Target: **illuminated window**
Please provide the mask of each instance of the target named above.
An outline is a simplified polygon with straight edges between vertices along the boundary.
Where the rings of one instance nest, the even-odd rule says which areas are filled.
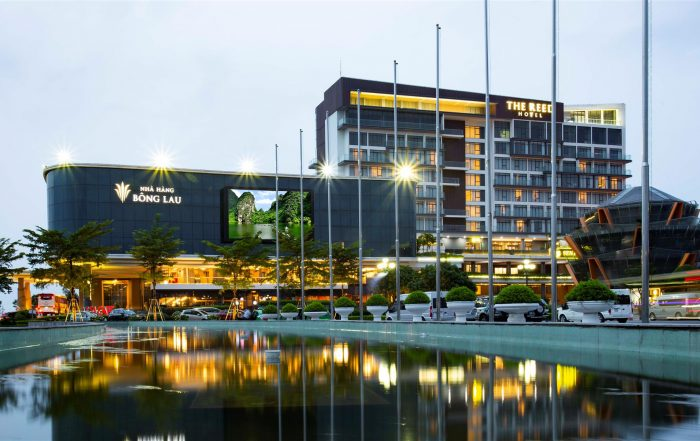
[[[382,167],[378,166],[373,166],[371,167],[370,168],[370,176],[373,177],[380,177],[383,175],[383,171]]]
[[[484,224],[483,222],[475,221],[468,221],[470,222],[466,222],[466,231],[471,232],[479,232],[483,231],[484,227],[483,229]]]
[[[526,230],[526,221],[524,220],[516,220],[515,224],[516,226],[516,232],[525,232]]]
[[[466,174],[465,177],[465,185],[468,186],[482,186],[482,180],[483,176],[478,174]]]
[[[517,188],[514,192],[514,200],[517,201],[521,201],[523,200],[522,195],[522,190],[518,189]]]
[[[579,171],[583,173],[589,172],[590,170],[590,163],[586,162],[579,162]]]
[[[579,192],[578,195],[578,199],[579,203],[584,204],[588,203],[587,193],[585,192]]]
[[[483,154],[483,144],[477,143],[466,143],[465,146],[465,154],[472,155],[479,155]]]
[[[484,132],[483,127],[477,126],[465,126],[465,138],[479,139],[483,139],[484,137]]]
[[[466,213],[468,217],[483,217],[484,206],[466,206]]]
[[[494,121],[494,138],[502,138],[506,139],[510,138],[510,121]]]
[[[477,159],[467,158],[465,161],[465,165],[468,170],[482,170],[482,161],[481,159]]]
[[[465,193],[465,201],[468,202],[480,202],[482,199],[481,194],[482,196],[482,191],[480,190],[467,190]]]
[[[617,111],[615,110],[604,110],[603,113],[603,122],[604,124],[613,125],[617,124]]]
[[[599,176],[597,179],[597,188],[602,189],[608,188],[607,187],[607,180],[605,176]]]

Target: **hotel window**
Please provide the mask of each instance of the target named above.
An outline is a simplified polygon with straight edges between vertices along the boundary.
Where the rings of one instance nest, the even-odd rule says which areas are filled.
[[[428,148],[434,148],[436,147],[435,142],[435,137],[426,137],[425,140],[425,147]]]
[[[531,217],[544,217],[544,208],[541,206],[531,206],[530,209],[530,213]]]
[[[429,151],[426,160],[427,158],[427,163],[430,165],[435,165],[436,152],[434,151]]]
[[[495,180],[495,184],[498,185],[511,185],[510,176],[509,174],[500,173],[496,173],[494,178]]]
[[[428,201],[426,204],[426,212],[429,213],[435,213],[436,211],[436,203],[433,201]]]
[[[509,158],[495,158],[496,164],[495,170],[509,170],[509,165],[510,161]]]
[[[484,231],[484,224],[483,222],[475,221],[467,221],[466,224],[466,231],[471,232],[479,232]]]
[[[495,144],[495,153],[498,154],[508,154],[508,151],[509,143],[500,141],[496,141]]]
[[[535,139],[546,139],[546,124],[542,122],[530,122],[530,138]]]
[[[481,186],[483,185],[482,181],[483,175],[477,174],[466,174],[465,177],[465,185],[468,186]]]
[[[530,224],[530,231],[533,233],[544,233],[544,222],[542,221],[531,221]]]
[[[496,225],[498,233],[499,232],[511,232],[511,222],[509,221],[497,221],[497,225]]]
[[[619,190],[623,188],[622,182],[623,181],[619,178],[612,177],[614,178],[610,178],[610,188],[612,189]]]
[[[607,155],[606,149],[604,148],[595,148],[594,151],[594,158],[599,159],[606,159]]]
[[[513,208],[513,216],[524,217],[528,216],[527,215],[527,206],[521,205],[515,205]]]
[[[510,139],[510,121],[494,121],[494,137],[497,138]]]
[[[370,169],[370,176],[373,177],[382,177],[383,173],[383,170],[381,166],[371,166]]]
[[[511,154],[516,155],[526,155],[527,153],[527,144],[529,144],[525,141],[513,141],[512,143]]]
[[[357,145],[357,132],[352,130],[349,134],[349,144],[352,145]],[[361,141],[362,145],[366,146],[367,144],[367,138],[368,134],[366,132],[362,132],[361,139]]]
[[[483,200],[482,196],[483,190],[467,190],[465,193],[465,201],[468,202],[479,202]]]
[[[520,120],[514,120],[514,138],[529,138],[529,122]]]
[[[591,171],[591,163],[582,161],[580,161],[579,164],[579,172],[583,173],[587,173]]]
[[[544,169],[544,161],[540,160],[530,160],[529,163],[529,170],[532,171],[543,171]]]
[[[496,204],[495,207],[496,216],[510,216],[510,206],[508,205],[500,204]]]
[[[603,123],[609,125],[613,125],[617,124],[616,110],[604,110],[603,113]]]
[[[574,126],[565,125],[563,129],[564,130],[563,134],[563,138],[564,142],[576,142],[576,127]]]
[[[541,156],[545,155],[545,148],[544,143],[540,142],[531,142],[530,145],[530,149],[529,153],[532,155],[537,155]]]
[[[563,207],[563,217],[570,218],[576,218],[577,216],[577,211],[575,207]]]
[[[482,155],[483,153],[483,144],[477,143],[466,143],[465,146],[465,154],[470,155]]]
[[[526,221],[524,220],[516,220],[515,223],[516,228],[516,232],[522,233],[526,232]]]
[[[621,149],[611,148],[609,151],[609,155],[610,159],[623,159],[622,152],[622,150]]]
[[[602,189],[606,189],[607,187],[607,178],[604,176],[601,176],[597,177],[597,188]]]
[[[589,202],[588,194],[585,192],[579,192],[578,195],[578,203],[583,204],[588,204]]]
[[[605,163],[594,163],[594,167],[593,171],[594,173],[603,174],[607,174],[607,164]]]
[[[514,170],[523,171],[527,171],[527,160],[523,159],[513,159],[512,162],[512,169]]]
[[[369,133],[369,145],[372,146],[386,147],[387,141],[386,143],[386,138],[387,138],[386,134],[380,133]]]
[[[526,186],[527,184],[527,175],[525,174],[514,174],[513,178],[514,184],[515,185],[519,185]]]
[[[561,201],[559,202],[564,203],[576,203],[576,193],[574,192],[562,192],[559,194]]]
[[[467,158],[465,161],[465,167],[469,170],[482,170],[482,160],[480,159],[475,159]]]
[[[562,156],[568,158],[575,158],[576,156],[576,148],[573,146],[563,146],[562,148],[562,152],[563,152]]]
[[[610,164],[610,174],[621,175],[625,174],[624,173],[623,166],[618,164]]]
[[[484,137],[484,132],[483,127],[477,126],[465,126],[465,138],[478,139],[483,139]]]
[[[495,196],[495,200],[502,201],[510,201],[511,199],[511,191],[509,190],[496,189]]]
[[[540,191],[538,190],[533,190],[532,193],[532,202],[540,202]]]
[[[581,143],[585,143],[587,144],[591,143],[591,128],[589,127],[577,127],[577,142]]]
[[[523,191],[519,189],[516,189],[514,192],[514,201],[518,202],[523,201],[524,201],[523,196]]]
[[[606,129],[604,128],[595,127],[593,128],[592,129],[592,143],[595,144],[606,144]]]
[[[480,206],[466,206],[466,213],[468,217],[484,217],[484,208],[486,207]]]
[[[585,121],[585,111],[572,111],[570,112],[569,113],[569,117],[568,121],[571,122],[580,123],[584,123]]]
[[[408,135],[408,147],[411,148],[423,148],[423,136]]]
[[[575,175],[565,175],[561,176],[561,187],[566,188],[577,188],[578,186],[578,177]]]
[[[588,113],[588,121],[589,123],[600,124],[602,121],[601,115],[601,111],[599,110],[590,110]]]
[[[400,133],[397,137],[398,144],[400,148],[405,148],[406,146],[406,142],[405,135],[401,134]],[[387,139],[387,146],[390,147],[394,147],[394,139],[393,135],[389,135]]]
[[[608,144],[610,145],[614,145],[621,146],[622,144],[622,130],[620,129],[608,129]]]
[[[580,184],[580,188],[594,188],[594,183],[593,176],[579,176]]]

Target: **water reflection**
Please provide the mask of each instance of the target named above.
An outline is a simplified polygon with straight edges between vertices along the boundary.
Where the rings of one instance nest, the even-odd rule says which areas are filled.
[[[582,370],[572,366],[548,365],[530,360],[518,360],[326,337],[304,338],[237,330],[217,331],[175,327],[131,330],[124,328],[110,329],[106,336],[69,349],[64,355],[0,373],[0,426],[19,425],[13,436],[19,439],[98,439],[103,440],[174,439],[188,440],[205,439],[351,440],[364,439],[429,440],[490,440],[600,438],[649,439],[694,439],[700,431],[700,393],[697,387]],[[264,355],[268,349],[281,349],[278,363]],[[48,436],[37,436],[32,427],[48,431]]]

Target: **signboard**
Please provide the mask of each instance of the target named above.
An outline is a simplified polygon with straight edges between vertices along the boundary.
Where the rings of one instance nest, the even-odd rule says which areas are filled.
[[[123,182],[115,184],[114,190],[117,196],[122,203],[132,202],[133,203],[160,204],[180,205],[182,200],[181,196],[177,196],[174,187],[155,186],[149,185],[141,186],[132,190],[131,185]]]

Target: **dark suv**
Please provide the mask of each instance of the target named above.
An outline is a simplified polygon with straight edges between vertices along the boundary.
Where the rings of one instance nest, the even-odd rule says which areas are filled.
[[[548,303],[544,299],[540,299],[538,303],[540,306],[536,309],[525,314],[525,318],[527,322],[540,322],[549,320],[551,315]],[[488,304],[489,306],[488,298],[478,298],[475,311],[476,315],[476,320],[483,321],[488,321],[489,317]],[[499,322],[507,322],[508,314],[497,309],[494,309],[494,321]]]

